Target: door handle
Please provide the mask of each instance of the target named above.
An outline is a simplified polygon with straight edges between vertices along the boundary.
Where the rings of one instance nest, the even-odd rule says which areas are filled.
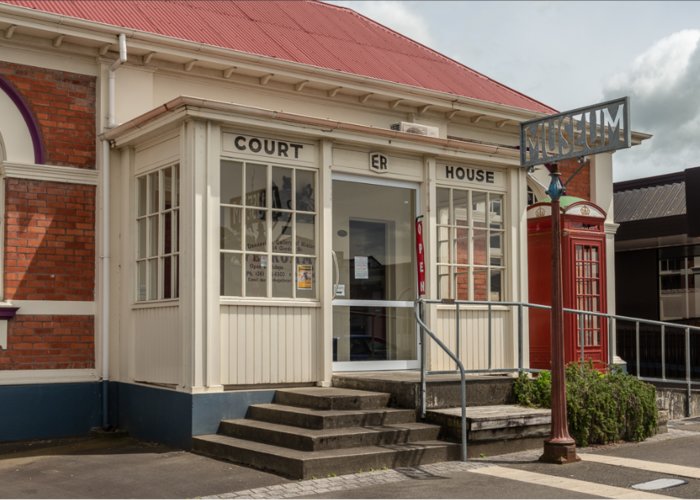
[[[332,298],[335,298],[336,294],[337,287],[339,283],[340,278],[339,273],[339,267],[336,253],[333,249],[332,252],[332,257],[334,266],[335,280],[333,284],[332,291]]]

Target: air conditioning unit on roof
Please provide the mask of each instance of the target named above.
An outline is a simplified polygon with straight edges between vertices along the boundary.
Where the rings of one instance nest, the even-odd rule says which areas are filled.
[[[430,126],[416,123],[408,122],[400,122],[391,125],[391,129],[394,130],[413,134],[431,137],[439,138],[439,131],[438,127]]]

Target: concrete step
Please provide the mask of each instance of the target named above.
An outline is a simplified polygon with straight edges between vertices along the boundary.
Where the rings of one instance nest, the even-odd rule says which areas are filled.
[[[435,425],[413,422],[391,425],[363,427],[352,427],[328,429],[309,429],[248,419],[225,420],[220,423],[219,433],[236,438],[265,443],[305,451],[315,451],[342,448],[347,448],[407,443],[414,441],[427,441],[436,440],[440,432],[440,427]]]
[[[193,449],[199,453],[282,475],[295,479],[317,478],[387,468],[404,467],[459,459],[459,445],[437,441],[426,441],[411,443],[326,450],[307,452],[261,443],[254,442],[217,434],[213,435],[197,436],[193,438]]]
[[[359,427],[389,425],[415,422],[416,415],[414,410],[387,408],[367,410],[315,410],[307,408],[270,403],[251,405],[248,410],[248,418],[268,422],[311,429],[335,429],[345,427]]]
[[[378,409],[386,407],[390,398],[390,394],[332,387],[327,388],[321,387],[304,387],[300,388],[282,389],[276,391],[274,402],[278,404],[324,410],[353,410]]]
[[[468,407],[466,411],[468,452],[468,457],[476,457],[482,454],[491,455],[539,448],[543,446],[543,440],[549,437],[551,429],[551,411],[547,409],[528,408],[516,405],[492,405],[486,406]],[[426,421],[441,426],[443,431],[440,437],[457,441],[461,441],[461,408],[433,409],[426,413]]]
[[[420,408],[420,371],[338,373],[334,374],[332,380],[334,386],[352,389],[387,393],[391,394],[390,405],[394,407],[407,408]],[[514,404],[515,400],[513,390],[514,378],[508,374],[495,375],[471,375],[466,378],[466,387],[467,407]],[[461,405],[460,376],[452,374],[432,374],[427,377],[426,388],[426,402],[428,408],[448,408]]]

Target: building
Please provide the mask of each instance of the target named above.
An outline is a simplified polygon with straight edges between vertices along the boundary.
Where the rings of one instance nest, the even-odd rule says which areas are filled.
[[[0,4],[0,159],[4,186],[3,335],[0,339],[0,397],[13,411],[0,414],[0,440],[79,434],[94,426],[120,426],[136,436],[187,447],[191,436],[214,431],[220,418],[241,416],[250,402],[269,401],[275,386],[329,384],[334,371],[416,368],[419,360],[412,304],[417,295],[414,247],[414,218],[424,215],[428,297],[520,302],[527,300],[527,196],[543,196],[547,172],[519,169],[519,122],[553,113],[552,109],[345,8],[318,2],[96,1],[3,0]],[[593,156],[569,187],[569,193],[590,200],[612,215],[612,155]],[[497,336],[492,359],[496,366],[515,366],[517,316],[508,308],[496,307],[493,326]],[[474,306],[466,325],[473,334],[461,347],[471,369],[488,366],[484,346],[486,306]],[[444,330],[455,320],[453,307],[445,305],[428,310],[430,320]],[[614,222],[606,219],[608,270],[613,270]],[[451,368],[445,355],[429,352],[432,369]],[[614,293],[608,293],[608,311],[614,312]],[[565,165],[565,180],[579,167]]]
[[[700,273],[700,204],[694,195],[700,188],[700,166],[674,173],[614,183],[615,220],[619,225],[616,241],[616,289],[618,313],[627,316],[698,326],[700,322],[700,293],[696,293],[700,281],[695,279]],[[646,325],[641,333],[640,350],[642,375],[660,377],[661,369],[660,328]],[[681,330],[673,332],[669,327],[666,344],[669,376],[685,377],[684,343]],[[634,333],[630,324],[618,330],[618,353],[629,361],[636,371]],[[697,352],[697,340],[693,335],[691,352]]]

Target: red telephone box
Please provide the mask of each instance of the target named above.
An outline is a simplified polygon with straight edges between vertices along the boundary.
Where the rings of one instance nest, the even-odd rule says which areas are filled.
[[[561,201],[563,299],[565,308],[599,312],[607,312],[606,291],[605,241],[604,222],[607,215],[601,208],[590,202],[570,196],[562,196]],[[528,243],[529,303],[551,305],[552,255],[551,205],[548,201],[528,206]],[[592,360],[595,366],[602,368],[607,365],[608,355],[607,322],[605,318],[564,313],[564,329],[565,363],[580,360],[582,345],[585,361]],[[550,311],[530,308],[529,316],[530,364],[532,368],[551,369]]]

